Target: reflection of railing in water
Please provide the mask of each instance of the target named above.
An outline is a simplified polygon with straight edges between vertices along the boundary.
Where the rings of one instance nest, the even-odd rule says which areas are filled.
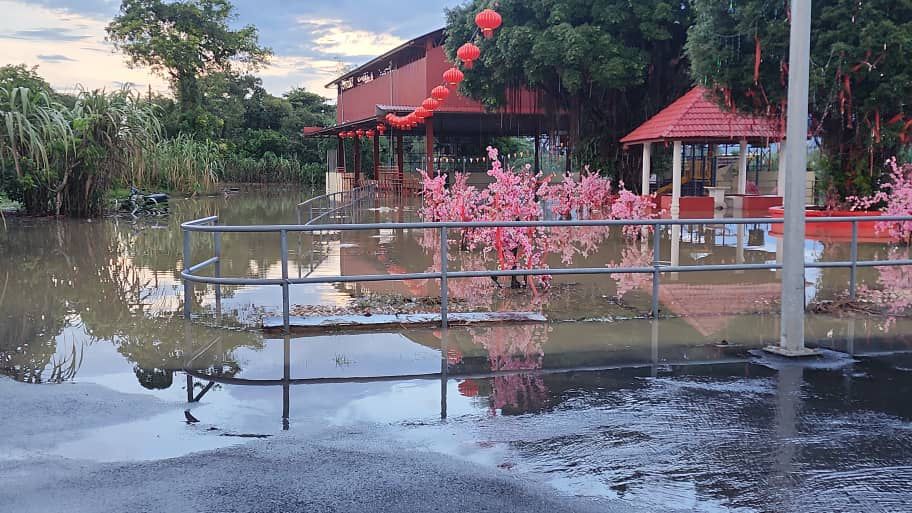
[[[281,286],[283,294],[283,325],[286,332],[290,331],[289,287],[293,285],[422,280],[440,280],[441,327],[446,328],[448,323],[448,279],[491,277],[521,277],[528,276],[652,274],[652,317],[659,318],[659,288],[662,273],[768,270],[784,269],[781,263],[679,265],[678,257],[681,227],[689,225],[735,225],[742,229],[747,225],[785,223],[781,218],[712,219],[610,220],[457,222],[432,223],[428,222],[353,224],[311,224],[315,221],[344,208],[350,208],[354,214],[355,205],[373,192],[369,188],[354,196],[360,199],[331,209],[316,217],[310,214],[308,223],[296,225],[216,226],[217,216],[183,223],[184,247],[184,270],[181,274],[185,289],[185,297],[190,297],[192,283],[215,285],[218,306],[220,285],[266,285]],[[651,266],[621,267],[454,271],[448,271],[448,231],[472,228],[548,228],[609,227],[637,226],[653,228],[653,261]],[[288,272],[288,234],[345,231],[428,229],[439,230],[441,271],[429,272],[377,275],[336,276],[290,278]],[[223,278],[220,273],[220,233],[280,233],[282,279]],[[808,218],[806,223],[852,223],[851,260],[827,262],[805,262],[805,268],[846,268],[850,270],[850,299],[856,299],[858,267],[912,266],[912,259],[896,260],[858,260],[858,223],[912,221],[912,216],[881,216],[874,221],[871,217],[848,217]],[[190,232],[212,233],[216,240],[216,256],[190,267]],[[670,227],[672,232],[672,264],[667,266],[660,259],[661,227]],[[216,277],[198,276],[196,272],[215,264]],[[185,301],[185,317],[189,319],[191,314],[189,302]]]
[[[441,337],[441,363],[439,372],[372,376],[291,378],[291,337],[286,334],[283,339],[283,377],[273,379],[248,379],[213,375],[194,368],[195,361],[216,345],[218,339],[212,341],[204,347],[192,354],[184,365],[184,371],[187,375],[188,403],[199,403],[215,384],[270,387],[283,387],[282,423],[285,430],[289,430],[290,404],[290,388],[294,386],[316,384],[383,383],[406,381],[440,381],[440,416],[445,419],[447,415],[447,383],[451,380],[473,380],[523,376],[539,376],[575,373],[605,372],[626,369],[651,369],[651,375],[656,377],[659,367],[676,366],[693,366],[741,363],[745,361],[743,357],[727,357],[705,360],[659,361],[658,342],[658,321],[652,320],[651,358],[649,362],[605,365],[538,368],[529,369],[525,368],[494,370],[482,372],[449,372],[447,333]],[[194,378],[208,383],[194,396]]]

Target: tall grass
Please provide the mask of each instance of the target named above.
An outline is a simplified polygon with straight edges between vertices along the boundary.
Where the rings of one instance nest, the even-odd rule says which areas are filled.
[[[161,187],[171,191],[187,193],[212,192],[216,187],[224,164],[220,149],[217,144],[209,140],[202,141],[187,135],[182,134],[166,140],[144,152],[141,159],[134,161],[133,170],[133,183],[146,188]]]
[[[324,183],[324,164],[311,162],[305,163],[295,156],[285,157],[268,153],[259,159],[236,157],[231,157],[227,160],[220,176],[222,181],[238,183],[296,183],[313,186],[318,186]]]

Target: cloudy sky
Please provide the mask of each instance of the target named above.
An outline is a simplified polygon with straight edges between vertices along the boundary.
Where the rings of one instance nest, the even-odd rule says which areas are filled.
[[[275,51],[272,65],[260,73],[266,88],[277,95],[295,86],[303,86],[318,93],[333,97],[333,92],[322,87],[345,65],[361,63],[409,39],[444,25],[444,9],[463,3],[459,0],[234,0],[239,24],[253,24],[259,27],[261,42]],[[104,41],[106,25],[119,9],[120,0],[0,0],[0,64],[16,64],[39,65],[39,71],[56,89],[69,91],[80,85],[89,88],[116,87],[126,81],[144,89],[151,85],[156,91],[167,88],[161,79],[142,69],[128,69],[122,55],[114,53],[110,45]]]

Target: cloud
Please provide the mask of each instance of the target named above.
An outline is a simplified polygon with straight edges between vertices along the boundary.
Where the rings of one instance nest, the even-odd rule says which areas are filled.
[[[167,92],[167,84],[148,70],[128,68],[122,55],[114,53],[111,45],[105,41],[105,21],[65,10],[48,8],[21,1],[0,0],[0,10],[4,15],[0,20],[0,38],[4,39],[0,47],[0,63],[40,65],[38,72],[56,89],[62,91],[73,91],[80,87],[89,89],[104,88],[118,88],[122,83],[141,84],[145,87],[151,86],[155,91]]]
[[[310,19],[298,18],[298,24],[312,35],[313,48],[316,52],[333,56],[346,57],[373,57],[383,53],[403,44],[406,40],[389,33],[381,33],[357,29],[338,19]]]
[[[465,0],[317,0],[300,1],[280,0],[233,0],[237,14],[234,26],[255,25],[259,30],[261,42],[275,50],[274,63],[259,74],[268,90],[274,94],[280,94],[292,87],[303,86],[316,93],[334,97],[335,92],[322,87],[338,75],[342,67],[360,64],[413,38],[442,26],[445,21],[443,9],[460,4]],[[123,55],[115,53],[105,39],[105,27],[118,10],[121,0],[0,0],[0,63],[41,64],[39,71],[57,88],[72,89],[76,83],[89,87],[115,87],[118,83],[149,84],[155,91],[168,91],[166,82],[145,69],[128,69]]]
[[[66,28],[38,28],[40,29],[21,30],[6,34],[0,34],[0,38],[30,40],[57,42],[66,42],[79,41],[92,38],[88,35],[73,34],[71,30]]]
[[[52,54],[48,55],[40,54],[35,57],[40,60],[46,62],[52,63],[59,62],[76,62],[76,60],[60,54]]]

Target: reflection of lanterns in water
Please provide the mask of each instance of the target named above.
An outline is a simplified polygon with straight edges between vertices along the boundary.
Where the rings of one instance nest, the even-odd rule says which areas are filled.
[[[469,379],[463,381],[458,384],[458,389],[461,395],[465,397],[477,397],[479,394],[479,386],[476,380]]]

